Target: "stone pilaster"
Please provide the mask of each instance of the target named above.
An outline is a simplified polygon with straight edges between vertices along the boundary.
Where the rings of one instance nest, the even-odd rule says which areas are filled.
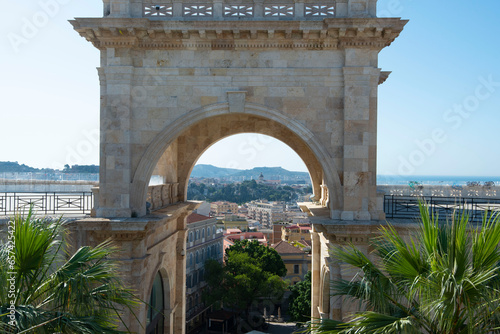
[[[177,219],[177,227],[178,231],[177,236],[177,254],[178,254],[176,262],[176,279],[177,285],[175,288],[176,302],[178,305],[174,313],[174,324],[173,333],[185,333],[186,325],[186,255],[186,236],[187,228],[186,219],[188,215],[186,214],[178,218]]]
[[[320,238],[317,231],[316,232],[313,226],[313,230],[311,231],[312,249],[312,259],[311,296],[311,314],[312,318],[316,319],[320,318],[320,315],[318,307],[320,302],[320,275],[321,247]]]
[[[372,218],[370,214],[371,209],[376,206],[376,92],[380,70],[376,68],[367,66],[343,67],[344,81],[344,170],[343,174],[344,206],[341,218],[345,220],[368,220]],[[377,81],[374,87],[375,77]]]
[[[101,77],[105,76],[107,98],[101,107],[101,147],[99,208],[97,210],[97,217],[131,217],[130,202],[130,181],[131,177],[130,142],[131,89],[134,70],[132,66],[123,66],[119,65],[107,66],[102,71]],[[107,49],[108,57],[115,58],[115,49]]]

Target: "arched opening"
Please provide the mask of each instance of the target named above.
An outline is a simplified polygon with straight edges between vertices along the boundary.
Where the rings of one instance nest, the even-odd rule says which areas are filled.
[[[270,136],[252,133],[244,133],[227,137],[218,141],[205,150],[196,163],[189,178],[187,193],[187,200],[215,202],[220,201],[227,201],[242,205],[251,201],[265,199],[272,201],[284,202],[288,204],[294,202],[310,202],[312,193],[311,179],[306,166],[297,153],[284,143]],[[222,210],[226,213],[238,214],[238,210],[232,206],[224,207],[219,207],[218,212]],[[210,228],[207,228],[207,237],[210,237]],[[268,197],[262,197],[261,193],[266,193]]]
[[[246,104],[245,113],[229,113],[227,103],[222,103],[209,106],[190,112],[177,122],[173,122],[154,139],[138,162],[131,187],[131,208],[139,216],[146,213],[146,199],[153,202],[157,199],[164,205],[170,202],[186,201],[189,176],[196,162],[206,149],[216,142],[231,135],[242,133],[257,133],[271,136],[285,143],[300,156],[305,163],[311,177],[315,200],[325,207],[329,208],[330,217],[339,216],[343,201],[340,177],[335,166],[336,161],[332,158],[333,154],[326,149],[330,145],[322,145],[320,140],[301,123],[289,118],[278,112],[256,105]],[[165,186],[154,194],[148,192],[148,184],[153,171],[158,175],[162,175]]]
[[[320,284],[320,312],[325,315],[327,318],[330,311],[330,271],[328,267],[323,267],[322,272]]]
[[[147,319],[146,334],[164,334],[164,312],[165,308],[164,291],[163,283],[162,278],[160,273],[158,272],[155,277],[151,291],[150,295],[147,315]]]

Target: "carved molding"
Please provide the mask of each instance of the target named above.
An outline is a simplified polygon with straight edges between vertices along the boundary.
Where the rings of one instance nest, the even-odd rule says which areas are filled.
[[[379,80],[378,84],[380,85],[384,83],[388,78],[391,73],[391,71],[381,71],[380,74]]]
[[[91,238],[100,242],[109,239],[116,241],[130,241],[143,240],[146,236],[146,231],[132,231],[128,232],[122,231],[90,231]]]
[[[366,48],[375,49],[381,49],[391,44],[394,39],[399,35],[407,21],[393,18],[361,18],[326,19],[322,21],[281,21],[277,22],[261,21],[242,22],[212,21],[153,21],[138,18],[116,19],[111,18],[95,19],[84,18],[70,21],[78,32],[98,49],[113,48],[160,49],[320,49]]]

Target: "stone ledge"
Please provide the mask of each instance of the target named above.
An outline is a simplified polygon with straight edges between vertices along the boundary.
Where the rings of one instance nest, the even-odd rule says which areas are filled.
[[[152,21],[141,18],[78,18],[70,21],[76,31],[99,49],[123,47],[146,49],[214,49],[218,50],[251,49],[324,49],[363,48],[381,49],[391,44],[400,33],[408,21],[397,18],[348,18],[326,19],[322,21],[250,21]]]

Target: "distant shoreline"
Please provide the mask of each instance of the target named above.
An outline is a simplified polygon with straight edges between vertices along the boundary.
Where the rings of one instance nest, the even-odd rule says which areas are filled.
[[[500,186],[500,176],[452,176],[414,175],[403,176],[399,175],[377,175],[377,185],[408,185],[412,183],[424,185],[433,185],[464,186],[472,182],[482,185],[488,182],[494,182],[495,186]],[[67,181],[74,182],[76,181],[93,183],[98,182],[99,174],[95,173],[59,173],[55,174],[45,173],[0,173],[0,182],[5,181],[13,182],[13,180],[32,181],[38,183],[46,181],[57,182],[62,182]],[[222,178],[218,177],[208,176],[204,178]]]

